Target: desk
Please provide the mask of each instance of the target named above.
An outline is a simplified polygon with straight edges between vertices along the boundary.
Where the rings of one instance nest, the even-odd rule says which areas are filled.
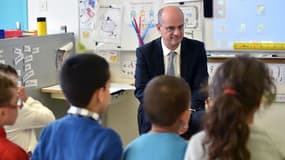
[[[61,85],[55,85],[47,87],[41,89],[41,92],[45,93],[49,93],[51,94],[51,98],[57,99],[61,99],[64,100],[65,98],[60,86]],[[121,91],[128,90],[135,90],[135,87],[132,85],[124,83],[111,83],[110,90],[111,95],[115,94]]]

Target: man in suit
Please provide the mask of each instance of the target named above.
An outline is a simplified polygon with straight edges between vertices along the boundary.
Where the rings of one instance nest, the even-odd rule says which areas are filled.
[[[184,37],[184,16],[182,11],[178,7],[172,6],[167,6],[160,9],[158,13],[158,20],[157,29],[161,36],[160,38],[156,39],[141,47],[137,48],[136,52],[137,60],[135,75],[135,95],[138,99],[140,103],[138,111],[138,121],[139,133],[142,134],[147,132],[151,129],[151,125],[143,109],[143,94],[146,84],[153,78],[158,75],[167,74],[180,77],[186,80],[190,87],[192,94],[192,103],[191,108],[196,110],[193,114],[189,123],[190,127],[186,126],[185,127],[186,132],[182,136],[187,139],[192,135],[200,130],[200,124],[201,116],[205,109],[205,103],[206,95],[201,92],[201,88],[203,85],[207,85],[208,80],[207,63],[207,59],[205,49],[203,43],[195,40],[191,40]],[[174,53],[174,58],[170,59],[171,53]]]

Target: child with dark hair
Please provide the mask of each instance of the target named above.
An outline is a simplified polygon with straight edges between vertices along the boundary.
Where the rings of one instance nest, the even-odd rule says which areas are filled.
[[[63,92],[67,100],[71,105],[66,116],[57,120],[49,125],[42,131],[39,142],[32,157],[35,160],[77,160],[81,159],[88,160],[120,160],[122,153],[122,143],[118,134],[111,129],[102,127],[99,122],[99,115],[105,112],[110,101],[110,75],[109,66],[105,59],[94,54],[88,53],[82,53],[74,56],[66,60],[61,69],[60,76],[60,84]]]
[[[20,107],[16,121],[13,125],[8,125],[4,127],[6,131],[8,139],[17,144],[21,147],[27,152],[32,153],[37,143],[36,130],[42,128],[51,122],[55,120],[55,117],[51,110],[46,107],[40,102],[31,97],[26,94],[25,87],[19,86],[17,91],[17,95],[21,103]],[[12,66],[5,64],[0,64],[0,71],[8,76],[13,79],[16,84],[18,80],[18,75],[16,71]]]
[[[268,106],[274,101],[276,93],[276,88],[272,78],[266,65],[254,58],[246,57],[239,57],[228,60],[218,68],[212,80],[210,87],[211,106],[205,116],[204,129],[205,130],[193,136],[190,141],[185,156],[185,160],[259,160],[263,159],[270,160],[285,160],[285,145],[283,139],[259,127],[254,124],[254,115],[259,109],[261,105]]]
[[[182,160],[186,151],[187,143],[184,139],[178,135],[188,130],[188,123],[191,112],[190,108],[190,99],[191,95],[189,87],[185,80],[172,76],[158,76],[153,79],[148,83],[144,92],[144,109],[152,124],[152,127],[149,133],[145,133],[130,143],[126,148],[123,156],[123,160]]]
[[[17,86],[15,82],[9,77],[5,75],[2,73],[0,73],[0,159],[3,160],[28,160],[29,158],[28,154],[20,147],[12,142],[6,138],[6,133],[3,127],[5,125],[12,125],[15,123],[17,116],[18,112],[17,97]]]

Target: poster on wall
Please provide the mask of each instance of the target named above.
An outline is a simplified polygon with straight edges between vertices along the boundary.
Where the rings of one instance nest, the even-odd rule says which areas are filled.
[[[97,5],[97,0],[80,0],[79,6],[80,18],[79,17],[80,24],[80,28],[90,29],[94,29],[95,27],[95,19],[96,11],[95,9]]]
[[[97,55],[101,55],[100,56],[105,58],[105,59],[108,63],[112,63],[114,64],[119,63],[120,59],[120,51],[114,50],[102,50],[98,49],[96,53]]]
[[[200,14],[200,7],[202,7],[198,4],[191,4],[187,5],[179,6],[183,12],[184,14],[184,29],[186,33],[189,30],[199,30],[201,29],[201,25]]]
[[[98,4],[97,0],[80,0],[79,3],[79,28],[80,42],[82,47],[85,48],[92,48],[93,45],[94,47],[94,42],[93,40],[95,35],[96,19],[97,13],[96,13],[98,5]]]
[[[175,5],[179,7],[182,11],[184,15],[184,33],[185,37],[198,40],[203,41],[203,32],[204,34],[203,27],[203,17],[201,11],[202,13],[202,2],[200,1],[190,1],[192,2],[184,3],[176,3]]]
[[[156,1],[152,0],[143,0],[145,1],[131,0],[133,1],[126,2],[125,7],[126,5],[124,20],[125,27],[126,27],[135,32],[132,32],[134,37],[138,37],[137,38],[139,45],[143,45],[147,40],[146,36],[147,37],[151,31],[151,30],[155,29],[155,28],[157,21],[157,13],[162,4],[161,1],[157,0]]]
[[[141,30],[142,31],[146,29],[148,24],[151,26],[149,27],[155,27],[155,25],[157,21],[157,17],[156,15],[160,5],[160,3],[152,1],[130,1],[127,6],[126,11],[127,13],[125,18],[124,16],[125,23],[129,24],[130,27],[131,25],[131,20],[132,22],[135,18]]]
[[[97,30],[96,34],[97,36],[95,40],[98,42],[101,42],[115,44],[120,44],[121,36],[121,27],[122,19],[121,21],[122,15],[122,7],[118,5],[109,5],[107,6],[99,6],[98,13],[98,23]]]

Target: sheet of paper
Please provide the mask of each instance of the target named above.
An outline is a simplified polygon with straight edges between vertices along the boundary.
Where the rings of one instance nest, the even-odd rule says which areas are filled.
[[[111,83],[110,92],[110,93],[114,93],[121,90],[134,90],[135,88],[135,87],[129,84],[123,83]]]
[[[122,15],[122,7],[117,5],[118,6],[111,5],[109,6],[99,6],[99,10],[98,12],[99,16],[98,25],[98,29],[96,41],[101,42],[117,44],[120,44],[121,36]]]

